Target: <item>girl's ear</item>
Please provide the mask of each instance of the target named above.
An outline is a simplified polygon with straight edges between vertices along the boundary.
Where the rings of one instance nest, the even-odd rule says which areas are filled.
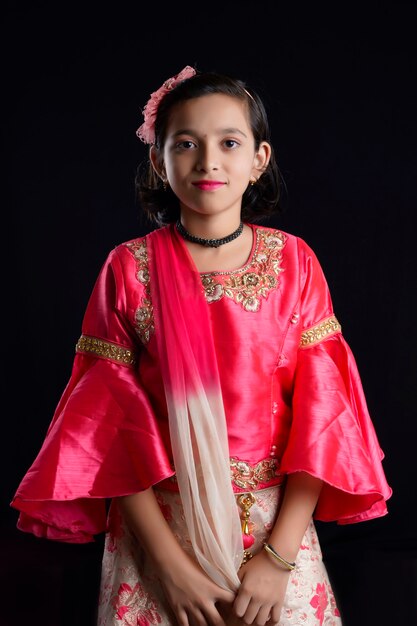
[[[270,145],[267,141],[262,141],[256,153],[252,170],[252,174],[257,180],[266,169],[268,165],[271,155],[272,150]]]
[[[150,161],[154,170],[159,177],[164,181],[166,177],[165,172],[163,161],[160,157],[159,151],[157,149],[153,144],[149,151],[149,155]]]

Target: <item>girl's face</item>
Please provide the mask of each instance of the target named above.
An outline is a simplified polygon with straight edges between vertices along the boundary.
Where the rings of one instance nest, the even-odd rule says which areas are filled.
[[[158,161],[156,150],[151,148],[151,160],[158,174],[167,181],[179,200],[182,214],[191,212],[207,216],[225,213],[229,216],[235,213],[240,216],[242,196],[251,180],[258,179],[267,165],[270,155],[270,145],[264,141],[256,151],[245,103],[235,98],[221,94],[211,94],[179,103],[172,110],[166,130],[166,138],[162,156],[162,162]]]

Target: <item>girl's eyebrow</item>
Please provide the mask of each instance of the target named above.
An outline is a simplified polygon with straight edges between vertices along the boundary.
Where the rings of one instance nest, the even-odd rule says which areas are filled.
[[[247,136],[244,132],[237,128],[232,127],[228,128],[219,129],[215,132],[220,135],[223,134],[239,134],[246,138],[247,138]],[[180,129],[173,133],[173,137],[175,137],[183,134],[195,136],[197,133],[191,129]]]
[[[227,134],[233,134],[237,133],[240,134],[246,138],[247,138],[246,134],[242,131],[240,129],[231,127],[232,128],[226,128],[221,130],[222,133]]]

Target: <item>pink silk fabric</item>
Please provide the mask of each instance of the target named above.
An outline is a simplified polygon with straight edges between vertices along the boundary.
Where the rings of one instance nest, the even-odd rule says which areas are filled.
[[[232,273],[214,272],[200,276],[207,304],[226,420],[229,453],[234,462],[253,469],[266,459],[276,459],[279,475],[302,470],[322,479],[325,483],[314,515],[316,519],[348,524],[385,515],[391,491],[382,468],[383,455],[369,414],[355,359],[339,328],[327,335],[316,332],[334,315],[330,294],[322,269],[312,249],[301,239],[273,228],[251,225],[255,239],[247,264]],[[159,318],[153,311],[152,297],[158,276],[148,257],[150,235],[117,245],[108,255],[96,281],[84,315],[81,333],[113,348],[104,353],[78,346],[71,376],[59,402],[37,457],[24,475],[11,504],[19,511],[19,529],[52,539],[71,542],[88,542],[107,528],[105,499],[136,492],[153,485],[178,490],[171,446],[167,403],[158,348]],[[266,486],[258,472],[252,472],[250,490]],[[136,353],[136,361],[117,359],[118,351]],[[231,481],[234,492],[242,491],[241,482]],[[164,228],[165,236],[172,236],[171,227]],[[302,341],[304,336],[313,336],[312,343]],[[186,300],[182,306],[195,306]],[[170,277],[169,266],[163,275]]]

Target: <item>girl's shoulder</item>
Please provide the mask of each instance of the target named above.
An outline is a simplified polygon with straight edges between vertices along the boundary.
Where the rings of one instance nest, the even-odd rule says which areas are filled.
[[[128,275],[138,270],[142,267],[146,267],[148,259],[147,256],[146,235],[140,235],[140,236],[117,243],[108,251],[104,264],[105,267],[109,267],[116,276],[120,277],[124,275]]]
[[[141,235],[122,241],[115,245],[114,250],[118,251],[125,250],[134,247],[142,245],[146,245],[146,241],[147,239],[148,233]]]
[[[109,256],[117,256],[123,258],[133,256],[137,258],[146,255],[147,243],[147,239],[150,233],[150,232],[119,243],[115,245],[113,249],[110,251]],[[157,229],[160,230],[168,228],[168,226],[164,226]]]
[[[288,250],[289,249],[300,252],[301,251],[310,252],[314,254],[312,249],[304,239],[296,234],[285,231],[277,227],[254,224],[250,224],[254,229],[256,234],[260,237],[267,239],[273,243],[275,240]]]

